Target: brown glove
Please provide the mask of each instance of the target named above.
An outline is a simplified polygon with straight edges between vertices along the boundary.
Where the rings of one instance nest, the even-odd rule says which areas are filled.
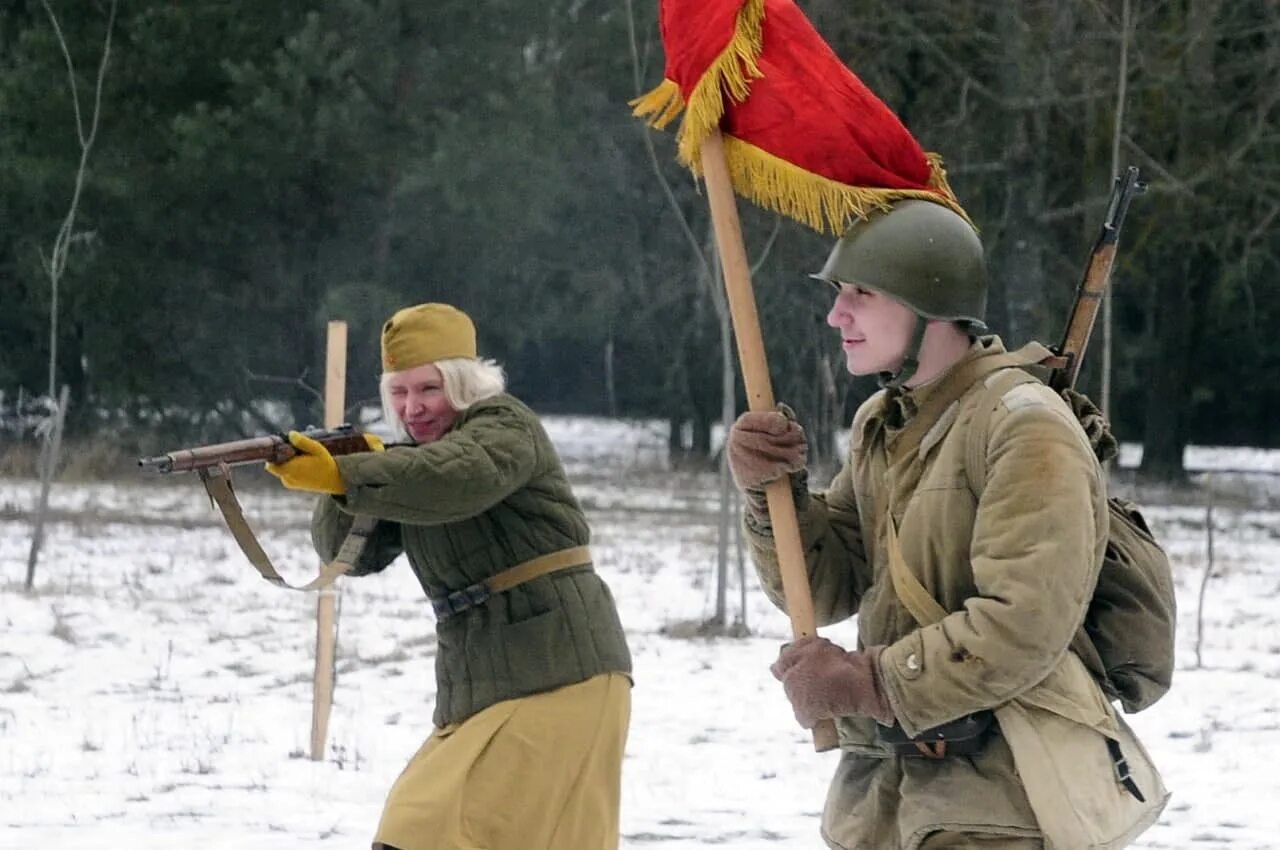
[[[806,729],[811,729],[822,719],[856,715],[869,716],[884,725],[893,725],[894,716],[880,680],[877,660],[884,646],[871,646],[864,652],[848,652],[822,637],[810,636],[784,646],[778,658],[770,668],[774,676],[782,682],[798,722]]]
[[[807,443],[804,430],[795,419],[794,414],[783,404],[776,410],[743,413],[735,422],[728,435],[726,446],[728,464],[736,485],[743,491],[761,491],[770,483],[805,468],[807,461]]]

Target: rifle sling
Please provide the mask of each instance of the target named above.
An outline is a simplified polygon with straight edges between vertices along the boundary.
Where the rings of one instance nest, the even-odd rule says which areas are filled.
[[[335,559],[322,567],[317,576],[305,585],[297,586],[288,583],[277,571],[246,520],[231,483],[229,469],[224,466],[199,469],[199,475],[211,499],[218,507],[230,532],[250,562],[264,579],[282,588],[302,591],[323,590],[348,571],[359,558],[376,523],[376,517],[357,516]]]

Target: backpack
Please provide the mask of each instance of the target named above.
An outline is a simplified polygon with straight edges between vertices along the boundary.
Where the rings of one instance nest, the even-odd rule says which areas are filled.
[[[1135,713],[1153,704],[1169,690],[1174,666],[1176,603],[1171,565],[1135,504],[1117,497],[1108,497],[1109,532],[1098,582],[1082,627],[1071,644],[1110,699],[1118,699],[1126,712]],[[969,487],[978,500],[985,484],[987,424],[1006,393],[1020,384],[1043,381],[1023,368],[1009,367],[992,374],[976,391],[981,393],[968,434],[964,468]],[[1100,463],[1115,454],[1116,444],[1101,413],[1086,396],[1069,389],[1058,393],[1076,416]]]

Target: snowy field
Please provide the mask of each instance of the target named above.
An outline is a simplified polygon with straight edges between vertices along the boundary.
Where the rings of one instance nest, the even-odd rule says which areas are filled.
[[[0,848],[235,848],[242,850],[367,847],[385,791],[429,731],[434,643],[432,615],[406,565],[341,585],[337,685],[326,760],[308,759],[315,598],[269,587],[244,560],[194,478],[141,479],[111,484],[57,485],[34,596],[22,592],[37,485],[33,481],[0,479]],[[766,850],[819,847],[818,818],[835,754],[815,754],[767,669],[788,626],[749,579],[746,638],[697,638],[675,625],[703,620],[712,612],[716,529],[716,477],[662,471],[665,435],[652,426],[554,417],[548,423],[592,522],[598,568],[615,591],[636,661],[633,720],[624,773],[623,847],[668,850],[713,846]],[[1131,718],[1164,772],[1174,797],[1159,824],[1142,837],[1142,848],[1280,848],[1280,668],[1280,453],[1199,449],[1188,454],[1201,488],[1191,493],[1136,493],[1122,468],[1114,490],[1143,500],[1147,517],[1174,557],[1180,604],[1178,673],[1172,693],[1153,709]],[[246,484],[242,501],[278,565],[295,582],[315,571],[306,531],[310,498]],[[1196,666],[1197,604],[1207,561],[1206,504],[1213,489],[1214,568],[1203,606],[1202,664]],[[854,627],[845,623],[824,633],[852,645]]]

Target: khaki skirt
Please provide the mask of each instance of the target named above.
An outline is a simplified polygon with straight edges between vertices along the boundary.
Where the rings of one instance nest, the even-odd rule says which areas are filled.
[[[630,714],[630,680],[621,673],[608,673],[552,691],[498,703],[463,721],[434,731],[392,786],[374,841],[405,850],[556,850],[616,850],[618,842],[621,767]]]

